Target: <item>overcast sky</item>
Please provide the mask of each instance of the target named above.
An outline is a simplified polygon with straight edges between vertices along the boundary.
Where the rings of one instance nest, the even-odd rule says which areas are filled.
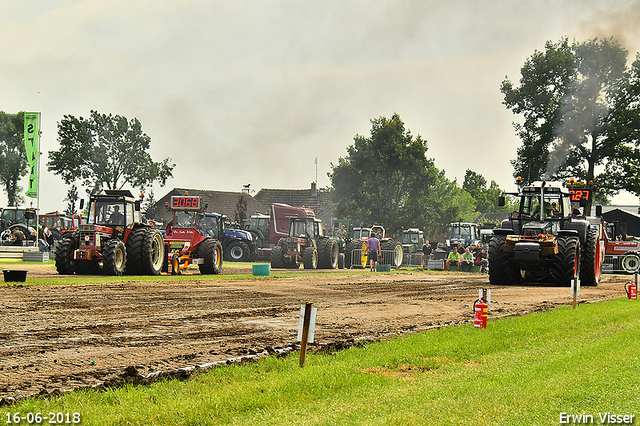
[[[520,143],[511,124],[519,118],[504,108],[499,87],[505,76],[517,83],[524,60],[550,40],[556,43],[563,35],[577,41],[614,36],[630,53],[631,60],[640,49],[640,0],[479,1],[475,0],[417,1],[181,0],[67,0],[0,0],[0,111],[40,111],[42,115],[40,206],[43,210],[65,209],[66,186],[59,177],[46,171],[47,153],[58,149],[57,124],[65,114],[87,117],[91,109],[138,119],[151,139],[151,155],[156,162],[170,156],[176,167],[165,188],[155,187],[156,199],[175,186],[240,192],[244,183],[256,191],[262,188],[307,189],[316,178],[315,161],[318,157],[318,187],[329,186],[330,164],[343,157],[356,134],[369,136],[372,118],[398,113],[408,130],[428,141],[428,155],[448,177],[462,183],[466,169],[474,170],[508,190],[514,189],[511,162]],[[629,196],[615,199],[619,202],[638,203],[636,198]],[[6,195],[2,192],[0,202],[6,206]]]

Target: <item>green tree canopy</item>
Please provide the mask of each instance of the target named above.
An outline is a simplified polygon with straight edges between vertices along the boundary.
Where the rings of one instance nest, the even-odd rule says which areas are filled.
[[[396,113],[390,118],[382,117],[371,120],[372,127],[370,137],[355,135],[353,144],[347,148],[348,156],[339,158],[337,165],[331,164],[332,170],[329,174],[334,198],[337,203],[337,215],[359,221],[366,225],[379,224],[384,226],[392,236],[404,227],[425,227],[428,237],[451,221],[463,217],[468,219],[475,206],[473,199],[454,182],[447,180],[443,172],[435,167],[433,159],[427,158],[427,143],[419,135],[415,137],[406,129],[400,117]]]
[[[123,116],[102,114],[92,110],[89,119],[65,115],[58,125],[58,139],[60,146],[59,151],[49,151],[48,170],[61,176],[65,183],[70,184],[79,179],[85,188],[91,188],[91,192],[96,192],[105,187],[109,189],[120,189],[127,184],[142,190],[157,180],[163,186],[172,175],[174,164],[170,164],[171,159],[167,158],[160,162],[154,162],[148,152],[151,140],[149,136],[142,132],[142,124],[136,119],[128,120]]]
[[[23,138],[24,132],[24,113],[10,114],[0,110],[0,181],[7,196],[8,200],[8,206],[13,206],[16,202],[21,203],[24,199],[21,193],[22,188],[19,184],[20,179],[28,173],[28,168]]]
[[[498,206],[498,201],[499,197],[504,191],[500,188],[496,182],[492,180],[489,186],[487,188],[487,181],[483,176],[467,168],[462,188],[470,194],[475,201],[476,211],[480,213],[488,213],[513,210],[513,205],[506,205],[502,207]]]
[[[544,52],[535,51],[521,69],[520,87],[515,87],[510,80],[503,80],[501,88],[507,108],[524,117],[524,122],[513,124],[523,143],[513,163],[515,176],[521,176],[526,183],[541,179],[563,179],[574,177],[587,181],[594,180],[605,194],[613,195],[623,189],[640,196],[640,180],[637,173],[640,168],[640,154],[637,124],[640,118],[638,71],[640,64],[637,59],[629,70],[626,64],[628,52],[613,39],[596,39],[570,45],[565,37],[557,43],[547,42]]]

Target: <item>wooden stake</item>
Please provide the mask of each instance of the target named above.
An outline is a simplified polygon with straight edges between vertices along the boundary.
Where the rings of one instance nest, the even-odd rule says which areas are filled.
[[[300,367],[303,367],[305,362],[306,354],[307,343],[309,335],[310,320],[311,316],[312,304],[313,303],[307,302],[304,309],[304,315],[302,335],[301,343],[300,356],[300,362],[299,360]]]

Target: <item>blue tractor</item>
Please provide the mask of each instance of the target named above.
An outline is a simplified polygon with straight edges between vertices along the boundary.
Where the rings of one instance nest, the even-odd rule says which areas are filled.
[[[217,239],[222,242],[224,255],[224,260],[237,262],[252,261],[256,258],[258,251],[256,245],[250,232],[228,226],[226,222],[227,216],[216,213],[204,213],[204,222],[207,235]]]

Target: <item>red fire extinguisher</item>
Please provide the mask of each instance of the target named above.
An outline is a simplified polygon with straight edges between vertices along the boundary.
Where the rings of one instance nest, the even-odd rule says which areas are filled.
[[[632,282],[625,285],[625,290],[629,300],[637,300],[637,287],[636,283]]]
[[[474,327],[478,328],[482,328],[487,329],[488,305],[484,299],[478,299],[474,304]]]

